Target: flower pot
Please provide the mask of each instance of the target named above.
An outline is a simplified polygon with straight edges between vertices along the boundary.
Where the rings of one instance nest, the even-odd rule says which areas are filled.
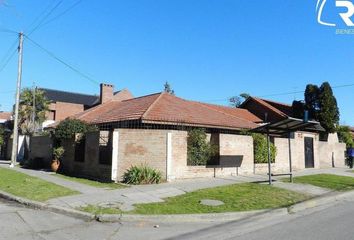
[[[51,168],[53,172],[57,172],[59,168],[60,164],[60,161],[58,160],[52,160],[51,167]]]

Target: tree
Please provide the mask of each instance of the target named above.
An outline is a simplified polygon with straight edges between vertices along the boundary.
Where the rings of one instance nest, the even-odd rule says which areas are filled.
[[[38,128],[46,119],[46,115],[49,109],[49,101],[47,100],[43,91],[37,89],[33,90],[29,88],[24,88],[21,92],[20,96],[19,113],[19,126],[23,134],[28,135],[33,135]]]
[[[308,110],[309,114],[309,118],[320,122],[320,123],[325,129],[327,133],[332,133],[336,131],[336,127],[339,121],[339,110],[337,104],[337,102],[330,85],[328,82],[324,82],[319,88],[317,85],[309,84],[306,86],[305,95],[305,99],[304,110]],[[293,105],[294,117],[296,114],[300,114],[301,109],[301,105],[297,104]]]
[[[244,100],[245,100],[250,97],[250,94],[246,93],[242,93],[241,92],[240,97],[244,98]]]
[[[320,110],[319,98],[320,90],[317,85],[309,84],[306,86],[305,93],[305,103],[304,110],[307,110],[309,113],[309,118],[311,119],[318,120],[318,114]]]
[[[71,139],[75,137],[75,134],[80,134],[84,135],[88,132],[97,131],[97,128],[88,124],[87,123],[77,119],[73,119],[67,118],[59,123],[55,130],[54,137],[55,135],[55,139],[59,141],[67,139]]]
[[[173,89],[171,88],[170,84],[166,81],[164,85],[164,92],[168,93],[172,95],[175,95],[175,93]]]
[[[4,143],[4,134],[5,132],[3,126],[0,125],[0,148]]]
[[[229,102],[231,106],[236,108],[240,106],[244,100],[245,100],[251,96],[247,93],[242,93],[238,96],[234,96],[229,98]]]
[[[339,110],[335,96],[333,94],[332,88],[328,82],[324,82],[320,87],[319,100],[320,111],[318,113],[318,119],[321,124],[326,130],[326,131],[330,133],[334,133],[339,122]]]
[[[231,107],[235,107],[236,108],[240,106],[242,102],[240,97],[238,96],[234,96],[230,98],[229,97],[229,102]]]
[[[337,130],[339,141],[345,143],[347,148],[353,148],[354,146],[354,141],[349,127],[347,126],[339,126],[338,125]]]
[[[298,101],[294,100],[292,104],[292,107],[293,117],[301,119],[303,119],[304,115],[305,104],[304,101]]]

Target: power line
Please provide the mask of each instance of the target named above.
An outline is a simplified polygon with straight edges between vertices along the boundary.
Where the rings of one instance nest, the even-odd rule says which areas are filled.
[[[76,73],[84,78],[85,78],[95,84],[99,85],[99,82],[90,77],[89,75],[84,73],[75,67],[74,67],[68,63],[67,63],[63,60],[58,57],[52,52],[48,50],[35,41],[28,37],[28,35],[24,35],[26,39],[27,39],[33,44],[49,55],[49,56],[53,58],[67,67]]]
[[[46,22],[42,24],[42,26],[46,25],[56,20],[70,11],[82,2],[82,0],[79,0],[77,1],[73,4],[71,5],[65,10],[56,16]]]
[[[301,91],[295,91],[279,93],[269,94],[257,96],[255,97],[261,97],[259,98],[267,97],[282,96],[295,94],[304,93],[306,92],[303,90]],[[348,84],[332,86],[331,88],[333,89],[340,88],[352,87],[354,86],[354,82],[353,84]],[[214,99],[204,100],[202,101],[218,102],[223,101],[227,101],[232,97],[227,97],[229,98]]]
[[[51,9],[39,22],[27,35],[29,36],[30,35],[35,31],[42,26],[43,22],[56,10],[63,1],[64,0],[59,1],[52,9],[51,7]]]

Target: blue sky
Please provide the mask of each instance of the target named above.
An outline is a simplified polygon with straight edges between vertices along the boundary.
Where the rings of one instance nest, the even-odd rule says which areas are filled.
[[[303,91],[307,83],[320,84],[326,80],[333,86],[354,84],[354,35],[340,35],[335,33],[336,28],[317,24],[316,6],[317,0],[123,0],[83,0],[67,13],[40,27],[29,36],[33,40],[96,81],[115,84],[116,89],[128,88],[136,97],[161,91],[166,80],[170,83],[178,96],[188,99],[227,105],[227,98],[244,92],[274,100],[291,103],[295,99],[303,99],[303,93],[295,93],[273,96],[273,94]],[[24,45],[23,86],[32,86],[34,81],[37,86],[92,94],[98,94],[99,86],[74,72],[56,61],[26,39]],[[1,32],[5,28],[30,33],[31,23],[46,10],[56,5],[61,0],[0,0],[0,68],[2,59],[17,37],[15,34]],[[9,110],[13,104],[17,70],[17,56],[14,56],[4,70],[0,72],[0,110]],[[354,95],[354,86],[333,88],[340,108],[342,123],[354,125],[353,109]],[[334,1],[329,0],[324,10],[324,18],[337,22],[337,28],[347,28],[339,18]],[[78,0],[63,0],[45,22],[60,14]]]

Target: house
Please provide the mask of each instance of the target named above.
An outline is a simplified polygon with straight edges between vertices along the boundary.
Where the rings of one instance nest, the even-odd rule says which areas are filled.
[[[165,179],[170,180],[184,178],[222,176],[242,174],[267,173],[267,164],[254,164],[253,137],[244,134],[245,130],[255,129],[263,123],[262,117],[267,109],[271,109],[273,119],[285,119],[290,110],[287,105],[283,104],[263,101],[260,106],[250,102],[243,106],[253,106],[248,109],[227,107],[187,100],[178,97],[167,93],[157,93],[144,96],[122,100],[110,99],[101,104],[71,117],[79,119],[99,127],[99,132],[89,133],[83,141],[77,142],[73,139],[64,143],[66,151],[63,160],[63,170],[75,174],[118,181],[122,179],[124,172],[132,165],[146,164],[161,171]],[[334,162],[337,166],[344,166],[344,155],[343,144],[334,138],[327,142],[320,143],[317,132],[297,132],[293,134],[288,145],[288,137],[276,137],[272,139],[278,150],[278,154],[272,167],[274,172],[280,172],[289,171],[289,145],[292,149],[293,169],[300,170],[309,167],[332,167]],[[187,161],[188,131],[194,128],[202,128],[206,130],[209,141],[217,147],[219,157],[213,165],[201,166],[190,166]],[[313,159],[306,159],[306,155]],[[263,112],[254,111],[258,109]]]
[[[113,98],[119,100],[129,99],[133,97],[129,90],[125,89],[121,90],[122,91],[113,92],[113,85],[107,84],[100,84],[100,96],[77,93],[57,90],[44,88],[37,88],[42,91],[43,91],[45,96],[50,102],[49,108],[49,112],[47,113],[46,120],[43,124],[44,128],[55,122],[61,121],[68,117],[103,103],[109,99]]]
[[[251,136],[241,135],[242,131],[254,128],[258,126],[255,122],[262,121],[247,110],[241,109],[224,107],[186,100],[167,93],[158,93],[140,97],[119,101],[113,99],[76,115],[74,117],[99,127],[100,131],[96,133],[91,133],[86,136],[84,146],[79,146],[72,141],[64,145],[67,150],[63,160],[64,170],[78,174],[108,179],[121,180],[123,174],[130,166],[146,163],[162,172],[166,179],[185,178],[196,176],[209,176],[213,174],[236,174],[236,167],[224,168],[211,168],[203,166],[187,166],[187,140],[188,130],[196,127],[206,129],[209,140],[218,146],[221,157],[219,165],[225,164],[230,158],[241,159],[243,168],[239,172],[248,173],[253,173],[253,141]],[[84,158],[74,158],[80,147],[83,152]]]
[[[4,125],[4,124],[12,119],[12,112],[6,112],[0,111],[0,125]]]
[[[245,109],[246,109],[261,119],[265,122],[274,122],[282,120],[292,116],[292,106],[288,104],[282,103],[250,96],[240,105],[240,108]]]
[[[315,132],[307,132],[300,131],[292,133],[291,138],[293,149],[293,158],[296,162],[294,167],[299,169],[316,167],[315,168],[321,167],[322,168],[326,167],[341,166],[341,167],[345,166],[345,144],[339,142],[338,136],[336,133],[328,135],[327,139],[320,138],[320,134]],[[292,105],[254,97],[249,97],[246,101],[242,103],[240,107],[249,111],[260,118],[263,118],[264,122],[277,122],[292,117]],[[280,169],[284,169],[284,165],[280,164],[280,159],[285,158],[289,150],[285,142],[281,143],[278,141],[283,141],[282,138],[275,138],[274,142],[276,146],[283,146],[278,148],[277,158],[273,166],[275,170]]]
[[[0,127],[3,127],[5,132],[4,137],[4,143],[1,147],[0,145],[0,159],[5,159],[7,154],[8,144],[9,133],[10,131],[8,128],[9,123],[12,119],[12,112],[5,112],[1,111],[0,114]]]

